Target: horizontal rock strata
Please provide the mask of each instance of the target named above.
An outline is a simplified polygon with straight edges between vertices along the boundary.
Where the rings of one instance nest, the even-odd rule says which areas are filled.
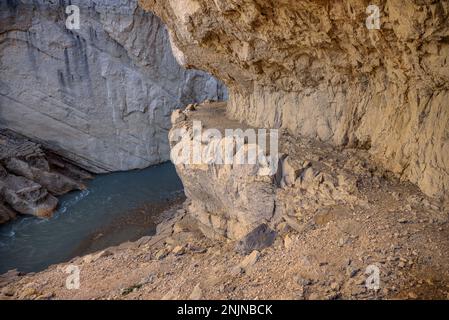
[[[58,205],[57,196],[73,190],[80,190],[84,188],[82,181],[91,177],[89,173],[84,171],[52,154],[46,154],[40,145],[30,141],[15,133],[5,130],[0,130],[0,223],[4,223],[16,217],[17,213],[42,217],[50,217]]]

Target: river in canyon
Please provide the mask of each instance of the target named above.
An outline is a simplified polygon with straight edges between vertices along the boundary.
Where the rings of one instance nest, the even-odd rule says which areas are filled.
[[[92,180],[87,182],[87,189],[83,191],[72,192],[59,198],[59,205],[57,211],[51,219],[41,219],[29,216],[22,216],[12,222],[0,227],[0,274],[12,269],[17,269],[21,272],[37,272],[53,264],[68,261],[74,257],[128,241],[134,241],[143,236],[154,234],[157,217],[163,210],[167,209],[175,203],[183,200],[183,187],[172,163],[165,163],[141,170],[98,175]]]

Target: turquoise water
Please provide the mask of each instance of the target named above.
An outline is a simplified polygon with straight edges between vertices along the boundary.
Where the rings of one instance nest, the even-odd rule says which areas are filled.
[[[75,256],[98,250],[130,240],[136,240],[142,236],[154,234],[155,229],[154,216],[159,209],[169,205],[170,201],[183,195],[182,184],[176,173],[174,166],[170,162],[141,170],[100,175],[88,183],[87,191],[73,192],[59,198],[59,206],[57,211],[51,219],[44,219],[22,216],[16,220],[0,227],[0,274],[12,269],[17,269],[23,272],[37,272],[52,264],[68,261]]]

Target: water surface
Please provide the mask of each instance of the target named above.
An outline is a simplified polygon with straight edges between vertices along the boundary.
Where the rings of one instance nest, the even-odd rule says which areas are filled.
[[[182,184],[176,173],[174,166],[170,162],[141,170],[100,175],[87,183],[87,190],[70,193],[59,198],[59,206],[57,211],[51,219],[39,219],[34,217],[22,216],[10,223],[0,226],[0,274],[12,269],[17,269],[23,272],[36,272],[44,269],[51,264],[67,261],[76,256],[131,240],[135,240],[144,235],[150,235],[154,233],[155,226],[152,219],[154,214],[182,195]]]

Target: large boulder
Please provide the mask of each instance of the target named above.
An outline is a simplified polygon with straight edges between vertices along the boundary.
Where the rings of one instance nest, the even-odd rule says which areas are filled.
[[[85,187],[80,183],[59,173],[50,171],[48,164],[42,168],[37,167],[22,160],[15,158],[10,158],[5,161],[5,165],[8,171],[14,174],[22,176],[39,184],[55,195],[61,195],[73,190],[81,190]],[[41,157],[40,162],[46,163],[45,159]]]
[[[15,217],[16,213],[32,215],[39,217],[50,217],[56,208],[58,203],[56,196],[75,190],[79,190],[84,188],[82,181],[91,177],[88,173],[79,168],[54,155],[48,156],[39,144],[30,141],[22,136],[7,130],[0,130],[0,224],[7,222]]]
[[[23,177],[22,177],[9,174],[0,181],[0,194],[4,201],[16,211],[23,214],[33,215],[39,217],[47,217],[51,216],[55,209],[58,202],[55,197],[48,193],[48,191],[40,185]]]

